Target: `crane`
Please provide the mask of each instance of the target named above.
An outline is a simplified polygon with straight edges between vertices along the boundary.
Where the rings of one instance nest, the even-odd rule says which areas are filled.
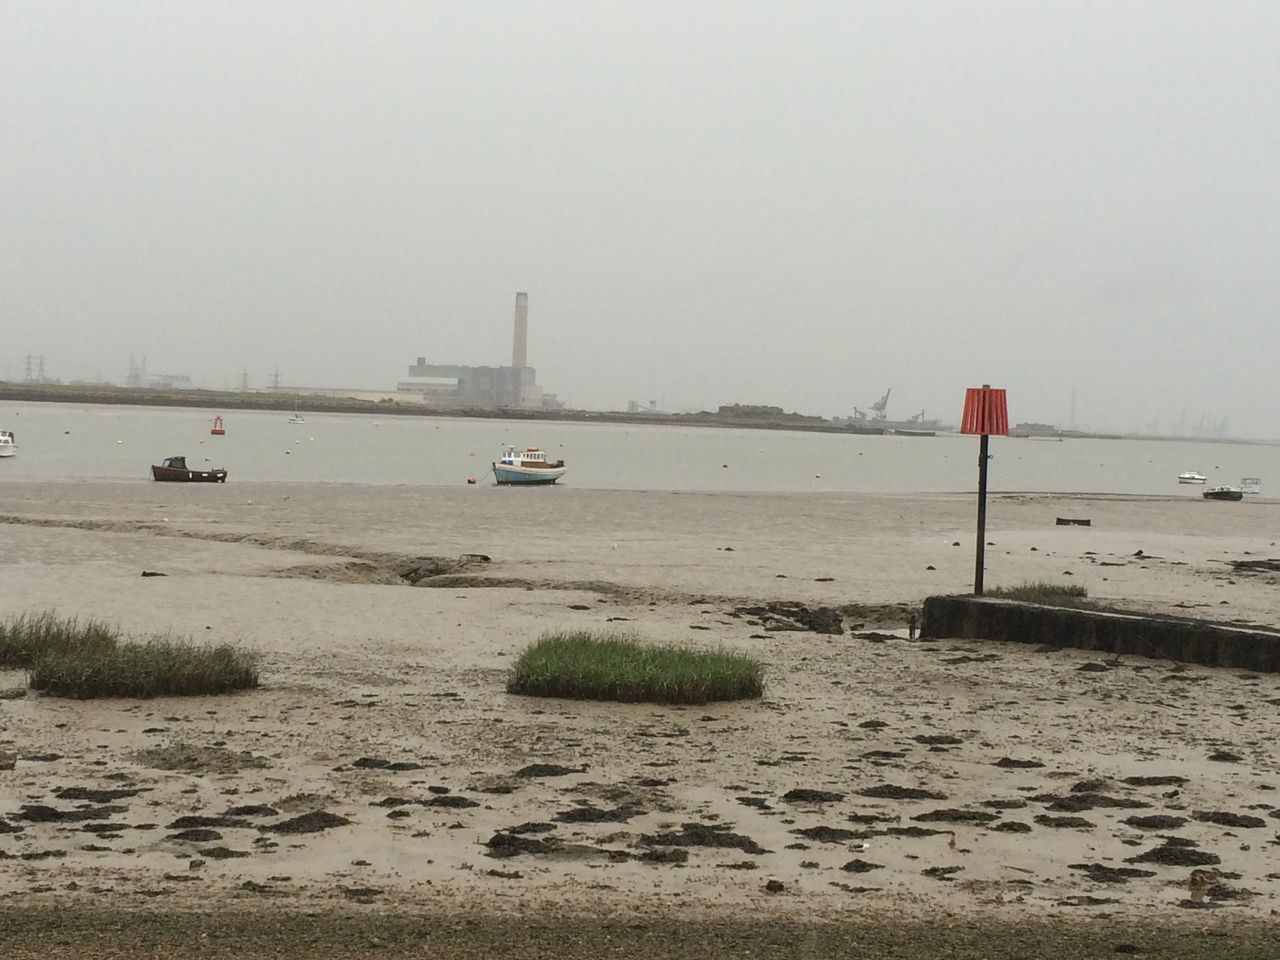
[[[871,404],[871,410],[873,414],[873,419],[881,420],[885,419],[887,405],[891,391],[890,387],[878,402]]]

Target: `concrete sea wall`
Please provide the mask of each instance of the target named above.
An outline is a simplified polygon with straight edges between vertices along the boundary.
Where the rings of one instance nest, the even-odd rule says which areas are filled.
[[[971,638],[1079,648],[1114,654],[1126,654],[1262,672],[1280,672],[1280,633],[1182,618],[1147,616],[1047,606],[1003,599],[969,596],[932,596],[924,601],[921,638]]]

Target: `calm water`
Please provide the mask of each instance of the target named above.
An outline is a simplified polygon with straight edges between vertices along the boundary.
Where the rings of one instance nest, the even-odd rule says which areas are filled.
[[[0,407],[0,427],[17,432],[18,456],[0,462],[0,480],[150,480],[149,466],[170,455],[186,455],[189,465],[227,467],[231,480],[386,484],[459,485],[471,476],[491,484],[490,464],[507,443],[539,446],[566,460],[570,471],[562,483],[580,488],[768,492],[930,492],[974,490],[976,483],[976,437],[899,438],[750,430],[328,414],[308,414],[304,425],[290,425],[287,412],[246,411],[226,415],[226,437],[209,435],[214,410],[59,404],[9,403]],[[1038,441],[992,438],[991,490],[1199,495],[1200,488],[1175,483],[1177,473],[1195,469],[1214,482],[1237,484],[1245,476],[1262,477],[1264,496],[1280,491],[1280,446],[1113,440]]]

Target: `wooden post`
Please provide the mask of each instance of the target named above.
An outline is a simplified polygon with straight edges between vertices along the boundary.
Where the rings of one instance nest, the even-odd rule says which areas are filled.
[[[980,436],[978,491],[977,533],[974,584],[974,594],[981,596],[983,591],[985,556],[985,535],[989,450],[989,437],[993,435],[1008,436],[1008,420],[1006,392],[1003,388],[993,389],[987,383],[980,388],[967,388],[960,433]]]
[[[977,529],[974,583],[974,595],[983,595],[984,579],[986,510],[988,465],[988,451],[989,437],[986,433],[980,435],[978,490]]]

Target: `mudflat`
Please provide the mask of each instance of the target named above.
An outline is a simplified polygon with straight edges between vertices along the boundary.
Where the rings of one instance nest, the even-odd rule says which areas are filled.
[[[907,627],[926,594],[968,590],[973,566],[973,501],[967,497],[774,496],[261,484],[200,489],[140,483],[2,484],[5,585],[0,616],[49,610],[116,622],[132,635],[173,634],[241,643],[262,653],[262,688],[221,698],[78,702],[21,693],[22,673],[2,673],[0,768],[0,930],[32,955],[199,945],[199,951],[349,956],[370,948],[411,954],[426,941],[458,955],[599,956],[602,942],[636,955],[703,956],[776,941],[781,955],[1105,956],[1126,945],[1168,956],[1253,956],[1273,933],[1280,889],[1280,677],[1020,644],[910,640]],[[1041,579],[1084,584],[1093,596],[1139,609],[1273,625],[1280,621],[1274,574],[1236,571],[1229,560],[1275,556],[1280,503],[1217,504],[1181,499],[1004,495],[991,502],[987,584]],[[544,700],[506,694],[508,664],[540,632],[565,628],[607,629],[752,653],[767,665],[763,700],[681,707]],[[1056,526],[1056,516],[1090,516],[1092,527]]]

